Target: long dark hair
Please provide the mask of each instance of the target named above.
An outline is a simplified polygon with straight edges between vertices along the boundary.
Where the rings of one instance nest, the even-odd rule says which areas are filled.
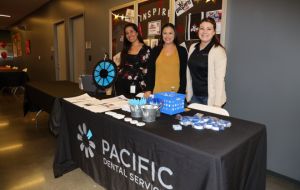
[[[200,29],[200,24],[204,23],[202,22],[207,22],[212,24],[215,32],[216,30],[216,23],[214,19],[209,17],[207,18],[205,18],[200,21],[199,26],[199,31]],[[220,46],[224,48],[222,44],[221,44],[219,39],[216,33],[215,34],[212,39],[212,43],[213,42],[215,47],[216,47]],[[201,40],[200,41],[201,43]]]
[[[174,39],[173,41],[176,46],[178,46],[179,43],[178,42],[177,36],[176,32],[175,27],[172,23],[168,23],[164,25],[163,26],[161,30],[161,35],[159,41],[158,46],[161,47],[164,45],[163,36],[163,30],[168,27],[172,28],[174,32]]]
[[[137,38],[140,43],[144,44],[143,39],[140,33],[139,33],[137,25],[133,23],[129,23],[125,25],[123,31],[123,48],[121,52],[121,62],[120,66],[122,67],[124,64],[125,58],[126,60],[126,55],[127,55],[130,48],[132,44],[131,43],[126,37],[126,29],[129,27],[133,28],[134,31],[138,33],[138,34]]]
[[[126,52],[127,54],[132,44],[128,40],[126,37],[126,29],[129,27],[133,28],[134,31],[138,33],[138,34],[137,38],[139,42],[144,44],[143,39],[140,33],[139,33],[137,25],[133,23],[129,23],[125,25],[123,31],[124,38],[123,43],[123,49],[122,51]]]

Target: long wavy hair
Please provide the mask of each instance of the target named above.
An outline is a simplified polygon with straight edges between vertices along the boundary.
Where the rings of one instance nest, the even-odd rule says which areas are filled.
[[[173,41],[176,46],[178,46],[179,43],[178,42],[177,36],[176,32],[175,27],[172,23],[168,23],[164,25],[163,26],[161,30],[161,33],[158,45],[159,47],[163,47],[163,46],[165,42],[163,40],[163,30],[168,27],[172,28],[174,32],[174,39]]]
[[[121,62],[120,66],[122,67],[123,66],[127,55],[130,48],[132,44],[126,37],[126,29],[129,27],[131,27],[134,31],[138,33],[138,34],[137,38],[140,43],[144,44],[143,39],[140,33],[139,33],[137,25],[133,23],[129,23],[125,25],[123,31],[123,48],[121,52]]]
[[[123,51],[124,49],[127,54],[132,44],[131,43],[126,37],[126,29],[129,27],[131,27],[134,31],[138,33],[138,34],[137,38],[139,42],[144,44],[143,39],[140,33],[139,33],[137,25],[133,23],[129,23],[125,25],[123,31],[124,38],[123,43]]]
[[[203,22],[207,22],[212,24],[215,32],[216,30],[216,23],[214,19],[209,17],[207,18],[205,18],[200,21],[199,28],[200,30],[200,26]],[[221,44],[219,39],[216,33],[215,34],[212,39],[212,43],[213,42],[215,47],[216,47],[220,46],[224,48],[225,47]],[[201,43],[201,38],[200,41]]]

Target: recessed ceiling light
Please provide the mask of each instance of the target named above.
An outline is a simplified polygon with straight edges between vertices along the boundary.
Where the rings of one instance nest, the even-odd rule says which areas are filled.
[[[10,18],[11,16],[10,15],[0,14],[0,17],[5,17]]]

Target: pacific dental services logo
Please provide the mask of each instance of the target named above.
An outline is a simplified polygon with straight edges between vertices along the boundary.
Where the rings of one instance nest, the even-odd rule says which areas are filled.
[[[94,154],[93,149],[95,150],[96,147],[94,142],[89,139],[91,139],[93,135],[90,129],[87,132],[87,128],[85,123],[83,123],[81,127],[81,125],[78,125],[79,133],[77,134],[77,138],[80,142],[81,140],[80,149],[80,150],[85,152],[85,157],[87,158],[92,157],[90,158],[94,157]]]

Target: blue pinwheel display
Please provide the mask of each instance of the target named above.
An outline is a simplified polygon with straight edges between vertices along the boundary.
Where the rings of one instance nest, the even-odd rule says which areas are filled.
[[[106,59],[99,61],[94,68],[93,73],[93,79],[96,85],[102,89],[105,89],[110,87],[111,86],[112,86],[116,79],[117,75],[117,67],[115,63],[112,60]]]

